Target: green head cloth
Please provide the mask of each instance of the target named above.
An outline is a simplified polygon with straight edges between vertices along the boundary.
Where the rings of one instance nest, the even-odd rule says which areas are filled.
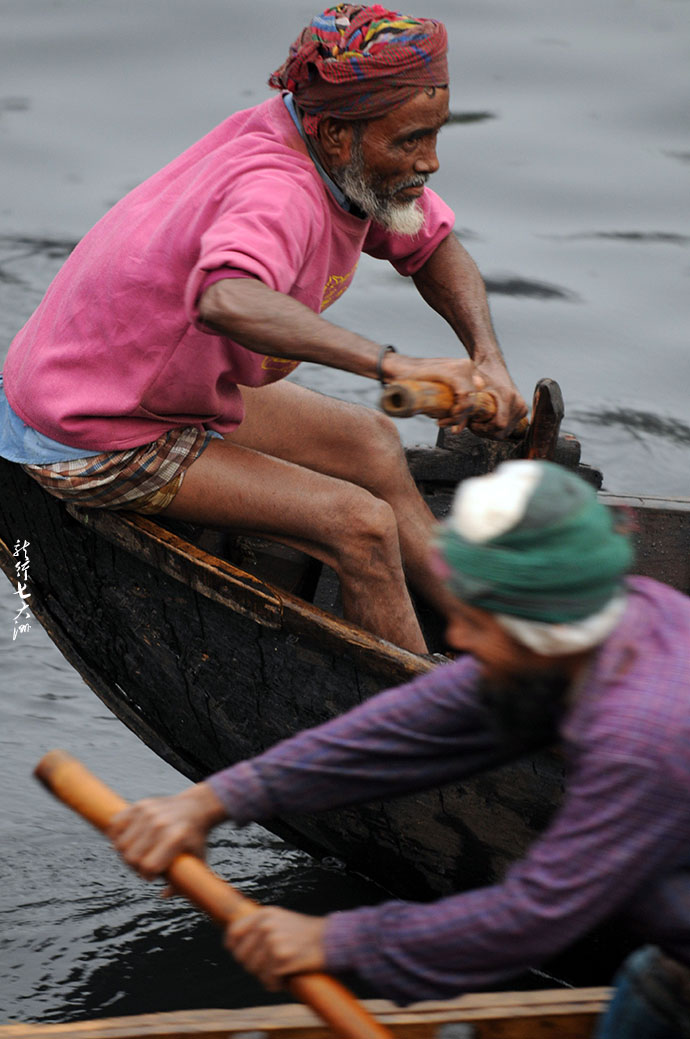
[[[444,577],[450,589],[462,601],[491,612],[553,624],[576,622],[599,612],[620,592],[624,576],[631,566],[633,554],[629,538],[614,528],[611,511],[598,501],[596,494],[583,479],[556,464],[540,461],[515,461],[503,463],[491,475],[465,480],[458,489],[450,515],[437,536],[436,545],[448,569]]]

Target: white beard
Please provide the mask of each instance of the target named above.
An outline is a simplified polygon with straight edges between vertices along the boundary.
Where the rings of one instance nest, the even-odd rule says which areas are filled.
[[[394,205],[389,208],[386,219],[378,221],[388,232],[412,237],[418,234],[423,228],[425,221],[424,213],[418,199],[414,199],[403,205]]]
[[[419,233],[424,226],[425,216],[418,199],[403,203],[395,202],[395,194],[379,192],[366,170],[359,142],[354,140],[350,164],[331,172],[334,178],[345,195],[377,224],[389,232],[412,237]],[[396,186],[396,192],[405,187],[421,187],[426,183],[427,177],[419,174]]]

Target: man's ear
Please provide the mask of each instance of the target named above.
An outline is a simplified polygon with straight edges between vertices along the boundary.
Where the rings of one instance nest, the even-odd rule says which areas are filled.
[[[353,135],[353,123],[330,116],[325,116],[319,121],[318,132],[318,137],[321,148],[330,165],[335,167],[344,165],[350,161]]]

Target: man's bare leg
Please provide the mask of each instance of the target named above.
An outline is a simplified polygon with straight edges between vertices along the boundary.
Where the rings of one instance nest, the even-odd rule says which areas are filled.
[[[396,427],[382,412],[321,395],[290,382],[279,382],[259,389],[243,389],[247,415],[239,429],[230,436],[233,441],[356,484],[390,505],[396,517],[400,547],[405,573],[410,585],[441,612],[452,602],[450,595],[428,572],[428,546],[436,521],[418,490],[410,473]]]
[[[372,632],[413,652],[426,653],[426,646],[417,621],[404,578],[395,517],[390,506],[360,486],[248,448],[226,439],[212,442],[187,471],[180,489],[165,514],[209,526],[264,533],[301,549],[330,565],[340,576],[345,617]]]

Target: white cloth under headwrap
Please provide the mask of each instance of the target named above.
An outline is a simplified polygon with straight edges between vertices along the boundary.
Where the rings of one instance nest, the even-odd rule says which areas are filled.
[[[576,653],[591,649],[600,644],[610,635],[619,622],[626,608],[627,597],[624,593],[612,600],[603,610],[582,620],[554,624],[538,621],[534,621],[504,614],[494,614],[495,619],[516,641],[542,656],[557,656]]]

